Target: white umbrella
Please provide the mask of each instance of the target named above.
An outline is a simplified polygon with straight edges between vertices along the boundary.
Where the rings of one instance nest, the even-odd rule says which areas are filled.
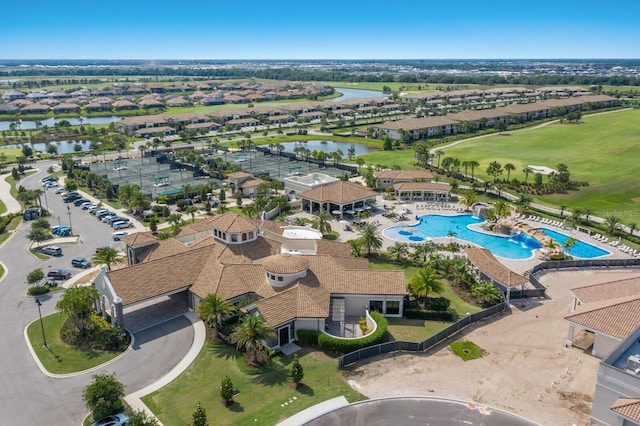
[[[341,213],[341,211],[339,210],[334,210],[331,212],[335,215],[340,215]]]
[[[346,224],[350,223],[346,220],[343,219],[338,222],[341,224]]]

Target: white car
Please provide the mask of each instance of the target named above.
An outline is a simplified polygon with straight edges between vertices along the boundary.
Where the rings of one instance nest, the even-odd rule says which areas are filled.
[[[126,425],[130,418],[124,414],[119,413],[114,415],[108,416],[99,420],[92,424],[92,426],[122,426]]]
[[[99,206],[95,204],[91,204],[87,209],[89,213],[92,213],[98,210],[99,208]]]
[[[113,232],[112,237],[113,241],[120,241],[120,239],[128,235],[129,235],[129,233],[125,231],[124,231]]]
[[[58,182],[54,181],[48,181],[43,184],[43,187],[46,188],[59,187],[59,186]]]
[[[80,205],[80,206],[82,210],[86,210],[90,207],[94,205],[96,205],[92,202],[85,202]]]

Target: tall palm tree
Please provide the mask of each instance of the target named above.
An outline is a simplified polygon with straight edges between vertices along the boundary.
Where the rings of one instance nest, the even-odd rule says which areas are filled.
[[[475,190],[471,188],[469,188],[464,191],[462,195],[463,199],[462,198],[462,203],[465,207],[465,210],[468,211],[478,200],[477,194]]]
[[[610,235],[614,235],[614,233],[617,227],[620,222],[620,220],[617,216],[613,215],[611,215],[605,218],[605,224],[607,225],[608,231]]]
[[[413,254],[413,258],[414,262],[420,265],[424,264],[431,253],[435,252],[435,247],[430,244],[424,243],[419,245],[415,246]]]
[[[422,299],[422,303],[423,307],[426,307],[429,296],[441,294],[444,290],[445,286],[440,277],[434,269],[430,267],[422,267],[413,278],[412,277],[408,284],[408,291],[417,298]]]
[[[381,236],[378,230],[374,225],[368,224],[363,230],[361,235],[358,239],[360,243],[360,246],[367,249],[367,257],[370,257],[372,250],[379,250],[382,246],[383,241]]]
[[[58,301],[55,307],[57,311],[65,313],[68,315],[77,332],[82,335],[87,331],[91,321],[89,313],[94,311],[94,301],[99,298],[99,291],[93,286],[73,286],[65,292],[63,296]]]
[[[507,172],[507,181],[508,183],[510,179],[510,175],[511,171],[515,170],[517,168],[511,163],[506,163],[504,167],[504,168]]]
[[[388,254],[396,256],[396,261],[399,262],[406,256],[409,254],[409,250],[407,245],[406,243],[396,242],[395,244],[388,249]]]
[[[529,174],[533,172],[532,168],[526,167],[523,170],[524,175],[525,173],[525,184],[527,184]]]
[[[502,294],[496,285],[489,281],[484,281],[477,283],[473,284],[471,288],[471,295],[477,299],[482,305],[488,304],[499,303],[502,299]]]
[[[107,270],[111,272],[111,265],[119,264],[124,262],[124,256],[122,252],[114,248],[110,247],[106,247],[94,254],[91,259],[93,263],[98,264],[103,264],[107,266]]]
[[[199,302],[197,310],[198,310],[198,314],[213,330],[213,334],[216,339],[219,335],[219,327],[221,320],[232,314],[236,311],[236,307],[232,304],[215,293],[209,293],[206,297]]]
[[[469,162],[469,166],[471,169],[471,178],[474,179],[474,172],[475,168],[480,166],[479,162],[475,160],[470,160]]]
[[[575,245],[577,241],[576,238],[572,237],[570,237],[563,243],[563,247],[566,252],[570,252],[571,250]]]
[[[576,207],[572,209],[572,221],[577,225],[579,225],[580,224],[582,220],[581,215],[582,217],[584,210],[578,207]]]
[[[509,207],[508,203],[504,200],[499,200],[493,203],[493,207],[494,213],[497,218],[500,218],[505,217],[509,215]]]
[[[244,349],[253,354],[253,363],[257,364],[258,360],[257,355],[258,350],[263,341],[275,336],[275,332],[268,326],[261,316],[247,315],[242,319],[240,323],[229,336],[232,343],[236,345],[238,349]]]
[[[333,218],[329,212],[325,210],[321,210],[314,214],[316,216],[313,220],[313,224],[314,228],[318,229],[323,235],[329,234],[332,230],[330,222]]]

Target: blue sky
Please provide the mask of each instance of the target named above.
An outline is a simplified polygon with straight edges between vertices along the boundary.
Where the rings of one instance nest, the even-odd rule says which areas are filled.
[[[246,1],[194,0],[173,1],[159,0],[65,1],[7,1],[0,10],[0,59],[341,59],[580,58],[640,58],[640,1],[632,0],[607,2],[587,0],[539,0],[535,2],[505,1],[362,0],[326,0],[314,2],[302,0]]]

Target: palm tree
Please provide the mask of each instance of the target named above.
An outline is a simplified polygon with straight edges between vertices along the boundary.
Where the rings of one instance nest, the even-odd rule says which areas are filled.
[[[577,241],[576,238],[572,237],[570,237],[563,243],[563,247],[566,252],[570,252],[571,250],[575,245]]]
[[[367,257],[370,257],[372,249],[377,250],[381,248],[383,241],[378,230],[374,225],[368,224],[363,230],[361,235],[358,239],[360,246],[367,249]]]
[[[457,235],[455,231],[449,230],[447,234],[447,236],[450,240],[450,245],[454,244],[453,243],[453,240],[456,236]]]
[[[221,320],[232,314],[236,311],[236,307],[232,304],[215,293],[210,293],[198,303],[198,314],[213,330],[213,334],[216,339],[219,335],[219,327]]]
[[[252,353],[253,357],[253,363],[257,364],[258,360],[257,355],[258,350],[261,345],[262,341],[275,337],[275,332],[266,323],[261,316],[247,315],[242,319],[240,323],[229,336],[232,343],[236,345],[239,350],[243,348],[247,351]]]
[[[484,281],[477,283],[473,284],[471,288],[471,295],[477,299],[482,305],[488,304],[499,303],[502,299],[502,294],[500,290],[492,282],[488,281]]]
[[[89,313],[93,312],[94,308],[94,303],[99,297],[99,291],[93,286],[74,286],[66,291],[56,304],[56,310],[67,314],[79,334],[82,335],[86,332],[89,326],[92,322]]]
[[[614,235],[614,233],[617,227],[620,222],[620,219],[614,215],[611,215],[605,218],[605,224],[607,225],[608,231],[610,235]]]
[[[440,277],[434,269],[430,267],[422,267],[413,278],[412,277],[408,284],[408,291],[417,298],[421,298],[423,307],[427,306],[428,297],[432,295],[438,295],[444,292],[445,286]]]
[[[529,174],[533,172],[532,168],[526,167],[523,170],[524,175],[525,173],[525,184],[527,184]]]
[[[313,227],[317,229],[324,235],[329,234],[332,230],[330,222],[333,218],[329,212],[325,210],[322,210],[314,214],[316,216],[313,220]]]
[[[471,188],[467,188],[463,193],[462,196],[463,198],[462,203],[465,207],[465,211],[469,211],[469,210],[478,200],[477,194],[475,190]]]
[[[593,213],[593,209],[589,208],[586,208],[584,209],[585,219],[587,223],[589,222],[589,218]]]
[[[632,237],[634,234],[634,232],[637,228],[637,224],[635,223],[630,223],[629,226],[630,231],[629,232]]]
[[[415,246],[414,250],[413,257],[414,262],[420,265],[424,264],[431,253],[433,253],[435,249],[432,245],[425,243]]]
[[[191,215],[192,221],[193,224],[195,221],[195,215],[198,211],[198,208],[195,206],[188,206],[185,210],[185,214],[187,214]]]
[[[510,179],[510,175],[511,171],[515,170],[517,168],[511,163],[506,163],[504,167],[504,168],[507,172],[507,183],[508,183]]]
[[[509,215],[509,207],[508,203],[504,200],[499,200],[495,202],[494,201],[493,206],[494,214],[498,219]]]
[[[566,210],[567,206],[563,204],[562,204],[558,207],[560,207],[560,212],[561,216],[564,216],[564,211]]]
[[[93,263],[98,264],[103,264],[107,266],[107,270],[111,272],[111,265],[119,264],[124,262],[124,256],[122,252],[114,248],[110,247],[106,247],[94,254],[91,259]]]
[[[397,242],[387,250],[390,255],[395,255],[396,257],[396,261],[399,262],[406,256],[410,253],[409,252],[408,247],[406,243]]]
[[[583,213],[583,211],[581,208],[577,207],[576,207],[572,209],[572,217],[571,217],[574,224],[579,225],[581,222],[581,217]]]
[[[474,160],[470,160],[469,163],[469,167],[471,167],[471,178],[474,179],[474,170],[475,168],[480,166],[479,162]]]

